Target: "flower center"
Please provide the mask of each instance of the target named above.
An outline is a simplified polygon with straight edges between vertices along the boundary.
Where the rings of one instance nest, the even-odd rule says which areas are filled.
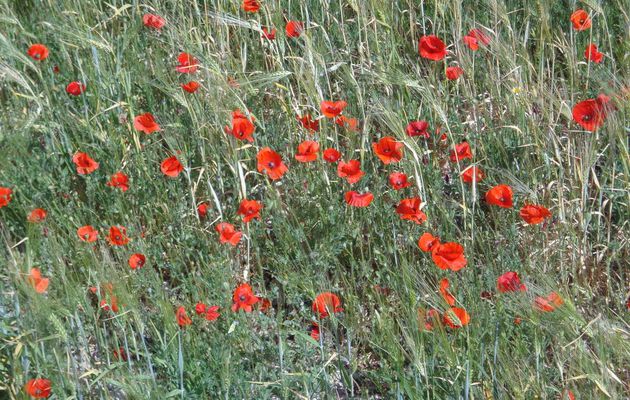
[[[244,295],[240,295],[239,298],[240,301],[244,302],[246,300],[246,296]]]

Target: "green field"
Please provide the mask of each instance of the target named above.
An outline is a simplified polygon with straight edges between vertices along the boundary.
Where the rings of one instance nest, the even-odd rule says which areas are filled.
[[[580,399],[630,398],[630,118],[630,2],[626,0],[589,1],[503,0],[314,0],[292,1],[189,0],[0,0],[0,398],[26,399],[36,395],[57,399]]]

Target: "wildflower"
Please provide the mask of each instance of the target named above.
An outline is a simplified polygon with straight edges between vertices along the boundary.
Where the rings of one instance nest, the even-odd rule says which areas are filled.
[[[33,59],[37,61],[42,61],[48,57],[49,55],[49,51],[48,49],[45,45],[41,44],[32,44],[27,51],[27,54]]]
[[[234,290],[233,297],[233,303],[231,308],[234,313],[242,309],[247,313],[251,313],[253,309],[252,306],[257,303],[260,299],[256,296],[254,294],[250,285],[246,283],[243,283]]]
[[[449,269],[456,272],[465,267],[467,263],[467,261],[464,255],[464,248],[460,244],[453,242],[449,242],[447,243],[441,243],[432,247],[432,258],[437,267],[444,270]]]
[[[502,184],[496,186],[492,188],[486,193],[485,198],[487,203],[493,205],[503,208],[513,208],[513,192],[511,187],[507,185]]]
[[[440,239],[427,232],[426,232],[419,238],[418,245],[420,249],[424,252],[430,252],[434,249],[433,248],[440,245]]]
[[[45,220],[47,214],[46,210],[45,210],[41,208],[37,208],[32,210],[29,214],[27,218],[27,221],[33,223],[39,223]]]
[[[109,231],[108,242],[113,246],[121,246],[125,245],[129,242],[129,238],[126,235],[126,228],[121,226],[112,226]]]
[[[257,157],[257,161],[258,163],[257,168],[259,172],[265,172],[269,178],[273,180],[277,180],[281,178],[289,170],[286,166],[282,161],[282,159],[280,155],[268,147],[266,147],[258,152]]]
[[[400,190],[410,186],[411,185],[408,181],[408,178],[406,174],[399,172],[393,172],[389,175],[388,180],[390,184],[394,190]]]
[[[29,380],[24,387],[24,391],[30,396],[34,398],[48,398],[51,394],[51,381],[47,379],[38,378]]]
[[[551,213],[545,206],[528,204],[523,206],[520,211],[519,214],[524,221],[528,224],[532,225],[541,223],[547,218],[551,217]]]
[[[112,175],[110,179],[106,184],[108,186],[116,188],[120,188],[123,192],[126,192],[129,188],[129,179],[127,175],[122,172],[116,172],[116,173]]]
[[[579,9],[572,13],[570,19],[575,30],[579,31],[588,30],[591,26],[591,20],[587,12],[581,9]]]
[[[328,292],[323,292],[316,296],[315,300],[313,301],[312,308],[313,312],[317,314],[322,319],[328,317],[330,313],[334,313],[343,312],[343,308],[341,306],[341,302],[338,296],[332,293]]]
[[[176,156],[172,156],[162,161],[160,168],[161,172],[168,177],[175,178],[182,172],[184,168]]]
[[[149,13],[143,15],[143,22],[144,26],[150,28],[158,30],[162,28],[165,24],[166,23],[164,19],[160,16]]]
[[[363,177],[365,173],[360,169],[360,162],[357,160],[349,160],[347,163],[343,161],[339,161],[337,168],[337,173],[340,178],[345,178],[349,184],[353,184],[359,181]]]
[[[66,87],[66,92],[71,95],[75,96],[79,96],[80,95],[85,91],[86,87],[86,85],[78,81],[73,81],[75,82],[70,82]]]
[[[146,257],[143,254],[139,253],[135,253],[130,256],[128,260],[128,264],[130,268],[134,270],[137,269],[141,268],[145,265],[146,261]]]
[[[387,136],[380,139],[377,143],[373,143],[372,146],[373,150],[376,155],[384,164],[388,164],[398,162],[402,159],[403,153],[402,149],[404,145],[400,142],[397,141],[392,137]]]
[[[317,158],[317,153],[319,150],[319,144],[314,141],[304,141],[298,145],[297,153],[296,153],[295,157],[297,161],[304,163],[315,161]]]
[[[285,32],[287,36],[287,37],[296,38],[300,36],[304,29],[303,24],[302,22],[294,21],[288,21],[285,28]]]
[[[247,223],[254,219],[260,219],[260,211],[262,208],[262,204],[255,200],[249,200],[245,199],[241,201],[237,214],[242,215],[243,217],[243,222]]]
[[[511,271],[505,273],[498,277],[497,282],[497,287],[498,291],[502,293],[518,291],[525,291],[527,290],[525,285],[521,283],[520,279],[517,273]]]
[[[87,242],[91,243],[96,241],[98,237],[98,231],[95,229],[90,225],[80,227],[77,231],[77,234],[81,241]]]
[[[160,125],[156,123],[156,122],[152,114],[147,112],[147,113],[142,114],[135,117],[133,123],[135,129],[144,133],[149,134],[160,130]]]
[[[73,156],[72,160],[75,165],[78,174],[83,175],[89,174],[93,172],[99,168],[99,163],[93,160],[90,156],[85,153],[78,152]]]
[[[219,233],[219,237],[220,243],[224,244],[228,243],[233,246],[236,246],[240,241],[242,237],[242,232],[236,231],[234,225],[224,222],[217,224],[215,230]]]
[[[431,60],[436,61],[442,60],[446,55],[446,46],[443,41],[434,35],[430,35],[426,36],[422,36],[419,40],[419,53],[421,57]]]
[[[34,288],[37,293],[41,294],[45,293],[49,285],[49,278],[42,278],[40,270],[37,268],[31,268],[28,278],[28,281],[33,288]]]
[[[355,191],[346,192],[344,197],[347,204],[354,207],[366,207],[370,205],[374,197],[372,193],[366,192],[368,193],[360,194]]]

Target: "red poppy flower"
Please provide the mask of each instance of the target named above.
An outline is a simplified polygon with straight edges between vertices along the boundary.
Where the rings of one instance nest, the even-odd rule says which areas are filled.
[[[475,28],[470,31],[463,39],[464,42],[471,50],[476,51],[479,47],[479,43],[487,46],[490,42],[490,37],[483,32],[479,29]]]
[[[262,30],[262,37],[267,39],[270,40],[275,40],[276,34],[276,29],[274,28],[273,27],[270,31],[267,27],[263,27]]]
[[[218,306],[211,306],[206,309],[206,310],[204,318],[209,321],[213,321],[219,318],[220,314],[218,311],[221,308]]]
[[[390,184],[394,190],[400,190],[404,188],[409,187],[412,183],[408,182],[408,178],[406,174],[399,172],[393,172],[389,175],[388,180]]]
[[[109,235],[107,239],[111,246],[121,246],[125,245],[129,242],[129,238],[126,235],[126,228],[121,226],[120,227],[116,226],[112,226],[109,231]]]
[[[233,246],[236,246],[240,241],[242,237],[242,232],[236,231],[234,225],[224,222],[223,222],[216,225],[215,230],[219,233],[219,237],[220,243],[224,244],[228,243]]]
[[[447,303],[451,307],[455,305],[456,301],[455,297],[448,291],[450,284],[447,278],[443,278],[442,280],[441,278],[439,290],[441,295]]]
[[[42,61],[48,57],[49,55],[49,51],[47,47],[45,45],[41,44],[34,44],[29,47],[29,48],[27,52],[28,55],[33,59],[37,61]]]
[[[71,95],[75,96],[79,96],[80,95],[85,91],[86,87],[86,85],[78,81],[73,81],[75,82],[70,82],[66,87],[66,92]]]
[[[421,57],[431,60],[436,61],[442,60],[446,55],[446,46],[443,41],[434,35],[430,35],[426,36],[422,36],[419,40],[419,53]]]
[[[257,168],[259,172],[265,172],[269,178],[273,180],[277,180],[281,178],[288,170],[286,166],[282,161],[282,159],[280,155],[268,147],[266,147],[258,152],[257,157],[257,161],[258,163]]]
[[[545,312],[551,312],[564,303],[563,299],[555,292],[551,292],[548,296],[544,297],[536,297],[534,301],[534,306],[537,310]]]
[[[445,243],[441,243],[433,247],[432,252],[432,258],[437,267],[444,270],[449,269],[456,272],[463,268],[467,265],[467,261],[464,255],[464,249],[462,245],[454,242],[449,242]]]
[[[440,239],[427,232],[423,234],[422,234],[420,238],[419,237],[418,245],[420,249],[424,252],[430,252],[432,251],[434,247],[438,246],[440,243]]]
[[[193,93],[197,91],[200,86],[200,85],[198,82],[194,81],[189,81],[188,83],[182,84],[180,85],[184,91],[188,92],[189,93]]]
[[[310,114],[305,114],[304,116],[300,117],[301,116],[296,116],[297,119],[300,123],[302,127],[310,131],[314,132],[319,131],[319,121],[317,120],[313,120]]]
[[[197,210],[198,215],[200,219],[202,219],[206,218],[208,210],[209,207],[207,203],[202,203],[198,205]]]
[[[384,164],[388,164],[398,162],[402,159],[403,153],[402,149],[405,145],[402,143],[397,141],[392,137],[387,136],[380,139],[377,143],[373,143],[372,146],[373,150],[376,155]]]
[[[319,144],[314,141],[304,141],[298,145],[297,153],[296,153],[295,157],[297,161],[304,163],[315,161],[317,159],[319,148]]]
[[[588,30],[591,26],[591,20],[587,12],[581,9],[579,9],[572,13],[570,19],[575,30],[579,31]]]
[[[351,131],[358,131],[358,120],[355,118],[349,118],[343,115],[339,115],[335,120],[335,124]]]
[[[328,292],[324,292],[317,295],[312,305],[312,311],[317,314],[318,314],[320,319],[328,317],[330,313],[334,313],[343,312],[343,308],[341,306],[341,302],[338,296],[332,293]]]
[[[323,151],[323,159],[327,162],[332,163],[336,162],[340,159],[341,155],[341,153],[337,150],[333,148],[329,148]]]
[[[568,389],[563,390],[563,391],[559,400],[575,400],[575,397],[572,391]]]
[[[237,139],[242,140],[246,140],[250,142],[254,140],[252,136],[256,127],[253,123],[254,119],[252,116],[250,120],[246,115],[244,115],[238,108],[232,112],[232,126],[224,128],[227,133],[233,136]]]
[[[418,224],[421,224],[426,221],[427,217],[425,213],[420,209],[421,205],[421,199],[418,197],[414,197],[412,198],[407,198],[400,201],[396,208],[396,213],[400,215],[401,219],[405,220],[409,220],[414,222]]]
[[[39,223],[45,220],[47,214],[46,210],[45,210],[41,208],[37,208],[32,210],[29,214],[27,218],[27,221],[33,223]]]
[[[577,103],[574,107],[572,111],[573,120],[586,130],[593,132],[603,125],[605,120],[607,111],[606,106],[607,103],[599,97],[595,99],[590,99]]]
[[[470,320],[470,316],[465,309],[457,307],[451,307],[451,309],[445,312],[443,318],[444,323],[448,326],[454,329],[460,328],[469,324]]]
[[[177,309],[176,314],[176,318],[178,325],[182,328],[192,324],[192,320],[189,318],[187,314],[184,306],[181,306]]]
[[[182,172],[184,168],[176,156],[172,156],[162,161],[160,168],[161,172],[165,175],[170,177],[175,178]]]
[[[247,223],[251,221],[253,218],[260,219],[260,211],[262,208],[262,203],[255,200],[248,200],[246,199],[241,201],[237,214],[242,215],[243,217],[243,222]]]
[[[455,80],[459,78],[464,72],[464,70],[460,67],[456,66],[446,67],[446,76],[448,80]]]
[[[406,128],[406,132],[408,136],[413,137],[420,136],[427,139],[431,136],[427,130],[428,128],[428,122],[423,120],[419,120],[417,121],[413,121],[409,122]]]
[[[183,52],[178,55],[178,64],[176,67],[176,71],[180,73],[192,73],[196,72],[199,66],[198,60],[190,54]]]
[[[117,297],[113,295],[110,294],[110,302],[108,303],[107,299],[105,299],[101,300],[100,305],[101,309],[102,309],[107,312],[111,311],[118,314],[119,308],[117,304]]]
[[[124,347],[119,347],[119,349],[114,349],[112,353],[115,360],[119,360],[119,359],[125,362],[128,360],[128,356],[126,351],[125,351]]]
[[[197,315],[201,315],[205,313],[207,308],[207,307],[204,303],[198,302],[195,306],[195,311]]]
[[[419,308],[418,311],[419,328],[422,330],[432,331],[434,327],[434,323],[439,323],[440,315],[439,311],[435,309],[431,309],[427,311],[423,308]]]
[[[288,21],[285,28],[286,35],[289,37],[296,38],[300,36],[304,29],[302,22],[294,21]]]
[[[129,188],[129,179],[127,175],[122,172],[116,172],[116,173],[112,175],[110,179],[106,184],[108,186],[116,188],[120,188],[123,192],[126,192]]]
[[[484,174],[480,167],[474,166],[469,166],[463,171],[461,175],[462,179],[465,183],[481,182],[484,178]]]
[[[91,226],[92,225],[87,225],[79,228],[78,227],[77,234],[78,236],[82,241],[91,243],[96,241],[98,237],[98,231]]]
[[[146,262],[146,256],[140,253],[135,253],[130,256],[128,260],[128,264],[130,268],[134,270],[140,268],[144,266]]]
[[[41,294],[45,293],[49,285],[49,278],[41,278],[41,271],[37,268],[31,268],[28,278],[29,284],[34,288],[37,293]]]
[[[325,117],[330,118],[334,118],[338,116],[344,109],[347,105],[347,102],[343,101],[321,101],[320,108]]]
[[[366,192],[368,193],[360,194],[355,191],[346,192],[344,197],[347,204],[354,207],[366,207],[370,205],[374,197],[372,193]]]
[[[487,203],[493,205],[504,208],[513,208],[513,192],[511,187],[507,185],[502,184],[496,186],[492,188],[486,193],[485,198]]]
[[[135,129],[144,133],[149,134],[160,130],[160,125],[156,123],[156,122],[152,114],[147,112],[147,113],[139,115],[134,118],[134,122],[133,124]]]
[[[473,156],[468,142],[463,142],[455,145],[455,149],[450,151],[450,161],[455,162],[467,159],[471,159]]]
[[[254,13],[258,12],[260,8],[260,5],[257,0],[243,0],[242,7],[242,8],[245,12]]]
[[[72,160],[75,165],[78,174],[83,175],[89,174],[93,172],[99,168],[99,163],[95,161],[89,156],[86,153],[78,152],[73,156]]]
[[[11,200],[12,190],[12,189],[4,187],[0,187],[0,208],[7,206]]]
[[[360,169],[360,162],[357,160],[349,160],[347,163],[341,160],[338,164],[337,171],[338,176],[346,179],[348,183],[353,184],[359,181],[363,177],[365,173]]]
[[[319,341],[320,337],[320,330],[319,325],[315,322],[313,322],[309,329],[309,334],[314,340]]]
[[[547,218],[551,217],[551,213],[546,207],[539,205],[525,204],[521,209],[519,213],[521,217],[526,223],[531,225],[538,224],[542,222]]]
[[[518,291],[525,291],[527,290],[525,285],[521,283],[520,279],[517,273],[509,271],[505,273],[498,277],[497,282],[497,289],[502,293]]]
[[[260,301],[259,307],[259,311],[262,312],[266,313],[268,311],[272,308],[272,304],[270,300],[267,298],[261,298]]]
[[[149,13],[143,15],[143,22],[144,26],[150,28],[158,30],[162,28],[165,24],[165,20],[161,17],[160,16]]]
[[[598,49],[596,45],[591,43],[586,48],[584,55],[587,61],[592,61],[596,63],[601,63],[603,59],[604,54],[598,51]]]
[[[47,379],[39,378],[29,380],[24,387],[24,391],[30,396],[34,398],[46,398],[50,396],[51,392],[51,381]]]
[[[233,303],[231,308],[233,312],[237,312],[242,309],[247,313],[253,312],[252,306],[257,303],[260,299],[256,296],[254,294],[250,285],[246,283],[243,283],[234,290],[233,295]]]

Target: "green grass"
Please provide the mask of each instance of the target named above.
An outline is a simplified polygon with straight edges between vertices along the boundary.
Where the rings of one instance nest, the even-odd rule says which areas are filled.
[[[434,399],[556,399],[568,388],[580,399],[620,399],[630,396],[630,330],[626,300],[629,286],[630,155],[628,151],[629,1],[406,1],[346,0],[264,1],[259,14],[245,14],[237,0],[174,1],[0,0],[0,185],[14,190],[12,202],[0,209],[0,393],[9,398],[26,398],[22,387],[32,377],[51,379],[54,398],[318,399],[331,398]],[[293,157],[298,144],[307,138],[360,160],[366,177],[352,187],[337,176],[335,166],[321,161],[301,165]],[[471,317],[470,325],[456,330],[438,325],[429,333],[418,320],[418,308],[449,309],[438,290],[439,280],[448,277],[452,292]],[[468,266],[459,272],[439,270],[415,243],[424,231],[464,245]],[[618,109],[597,132],[586,132],[571,120],[572,105],[603,92],[612,97]],[[314,136],[299,127],[295,114],[318,115],[321,100],[347,100],[346,114],[360,120],[360,132],[350,132],[325,119]],[[340,296],[345,311],[323,322],[320,342],[309,337],[314,296],[328,290]],[[272,300],[271,312],[231,313],[232,291],[246,277],[258,295]],[[465,139],[487,178],[472,188],[457,177],[470,160],[458,164],[447,161],[450,148]],[[255,143],[238,142],[223,132],[235,108],[248,109],[256,118]],[[256,171],[256,152],[266,145],[281,153],[290,172],[274,183]],[[423,33],[439,35],[451,47],[446,61],[434,62],[419,58],[417,44]],[[385,135],[405,142],[403,161],[383,166],[370,145]],[[400,219],[393,209],[401,198],[421,196],[429,219],[422,226]],[[509,270],[518,272],[529,291],[482,299],[482,291],[496,292],[496,277]],[[501,182],[514,188],[515,209],[501,209],[485,204],[484,193]],[[554,216],[543,225],[525,226],[517,212],[528,201],[547,206]],[[104,312],[87,288],[111,282],[121,310],[116,314]],[[219,219],[231,223],[246,234],[238,248],[219,244],[214,226]],[[473,27],[486,27],[493,35],[491,46],[472,53],[461,39]],[[262,218],[246,226],[236,212],[243,197],[263,201]],[[101,164],[96,173],[78,176],[71,158],[76,151],[85,151]],[[202,65],[194,77],[179,75],[174,68],[181,50],[195,55]],[[556,290],[566,302],[554,312],[542,313],[532,307],[533,299]],[[150,111],[163,128],[150,136],[133,130],[133,116]],[[108,246],[104,234],[111,225],[125,225],[132,241],[125,247]],[[346,207],[343,192],[370,190],[376,197],[368,208]],[[175,180],[160,173],[160,161],[177,152],[186,170]],[[574,32],[568,17],[580,6],[589,12],[594,24],[588,31]],[[427,140],[405,136],[405,125],[414,119],[427,119],[432,137]],[[25,279],[32,266],[51,279],[47,294],[37,294]],[[222,306],[220,319],[209,323],[193,314],[196,302]],[[406,171],[414,184],[403,191],[392,191],[386,180],[391,171]],[[75,229],[88,223],[102,231],[95,246],[78,241]],[[130,189],[125,194],[104,184],[120,169],[130,176]],[[160,14],[168,22],[159,34],[141,25],[144,12]],[[285,18],[304,21],[308,29],[300,39],[284,35]],[[25,54],[31,43],[46,43],[51,57],[38,63]],[[593,41],[606,56],[602,64],[584,62],[584,47]],[[87,93],[76,98],[66,95],[65,84],[77,80],[87,83]],[[194,323],[183,330],[176,324],[175,309],[183,304]],[[145,253],[148,264],[135,272],[126,265],[130,253]],[[444,79],[444,67],[457,64],[466,72],[456,83]],[[27,223],[26,215],[37,206],[49,211],[43,224]],[[275,42],[260,39],[259,25],[278,29]],[[178,86],[194,78],[203,86],[192,96]],[[195,206],[203,201],[211,205],[206,220],[198,219]],[[439,125],[449,138],[441,144],[433,133]],[[112,352],[122,347],[130,358],[117,361]]]

